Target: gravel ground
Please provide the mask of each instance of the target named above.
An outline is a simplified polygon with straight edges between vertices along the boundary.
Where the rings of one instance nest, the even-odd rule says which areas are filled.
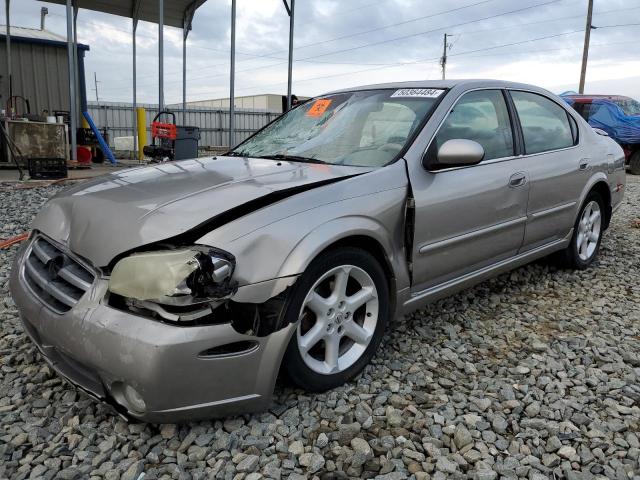
[[[640,479],[640,223],[640,177],[628,177],[627,198],[605,237],[596,267],[583,272],[560,271],[542,261],[502,276],[416,313],[389,333],[377,358],[356,381],[328,393],[311,395],[279,385],[273,409],[263,414],[180,425],[126,424],[107,407],[79,394],[50,371],[23,332],[8,292],[9,265],[16,247],[0,252],[0,478],[189,479],[338,479],[342,478],[417,479],[467,478],[485,480],[500,478]],[[25,231],[35,211],[56,189],[13,190],[0,186],[2,238]]]

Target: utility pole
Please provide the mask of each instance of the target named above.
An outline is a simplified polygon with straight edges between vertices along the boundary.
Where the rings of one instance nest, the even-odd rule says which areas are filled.
[[[591,29],[592,29],[592,20],[593,0],[588,0],[588,7],[586,23],[582,61],[581,72],[579,86],[579,94],[584,94],[584,89],[586,73],[589,46]]]
[[[449,46],[447,41],[448,37],[448,33],[445,33],[443,39],[444,37],[443,44],[443,55],[442,55],[440,63],[442,68],[442,79],[444,80],[446,76],[447,51]]]
[[[94,73],[94,83],[95,87],[94,87],[96,98],[96,102],[98,105],[99,108],[99,103],[98,86],[97,75],[95,71]]]
[[[98,111],[97,109],[98,114],[96,119],[99,120],[100,118],[100,110],[101,110],[99,101],[98,86],[97,74],[94,70],[94,87],[96,99],[97,107]],[[107,124],[106,119],[107,113],[105,109],[105,111],[105,125]]]

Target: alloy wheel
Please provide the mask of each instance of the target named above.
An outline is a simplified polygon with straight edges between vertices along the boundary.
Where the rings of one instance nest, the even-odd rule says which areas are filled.
[[[321,374],[333,374],[344,371],[352,365],[363,355],[375,332],[379,313],[379,303],[377,290],[374,281],[366,271],[354,265],[343,265],[330,269],[316,281],[307,294],[300,312],[297,333],[298,346],[302,359],[311,370]]]
[[[596,250],[601,232],[601,221],[602,217],[600,207],[597,201],[592,200],[584,208],[578,227],[578,233],[576,237],[576,250],[580,259],[585,262],[590,259]]]

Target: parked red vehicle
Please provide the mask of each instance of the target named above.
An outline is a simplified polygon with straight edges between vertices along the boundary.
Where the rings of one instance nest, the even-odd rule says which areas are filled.
[[[593,95],[563,94],[562,98],[574,108],[592,127],[602,130],[622,146],[625,153],[626,163],[633,174],[640,175],[640,102],[629,97],[617,95]]]

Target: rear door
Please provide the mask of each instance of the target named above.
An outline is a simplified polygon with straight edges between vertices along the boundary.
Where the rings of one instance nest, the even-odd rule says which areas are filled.
[[[411,165],[409,172],[415,204],[415,228],[412,257],[413,267],[413,293],[421,292],[516,255],[521,246],[524,234],[528,193],[528,174],[519,157],[515,156],[515,136],[504,92],[498,89],[483,89],[468,92],[462,95],[450,110],[431,141],[427,154],[433,156],[445,141],[458,138],[474,140],[482,145],[485,151],[485,158],[479,165],[444,169],[439,171],[427,171],[420,165]]]
[[[574,223],[578,201],[588,176],[593,160],[587,156],[581,155],[581,150],[577,146],[579,141],[577,124],[566,109],[559,103],[541,94],[527,91],[509,90],[522,130],[524,153],[523,158],[526,162],[526,168],[529,174],[530,188],[525,237],[522,251],[527,251],[564,238],[568,235]]]

